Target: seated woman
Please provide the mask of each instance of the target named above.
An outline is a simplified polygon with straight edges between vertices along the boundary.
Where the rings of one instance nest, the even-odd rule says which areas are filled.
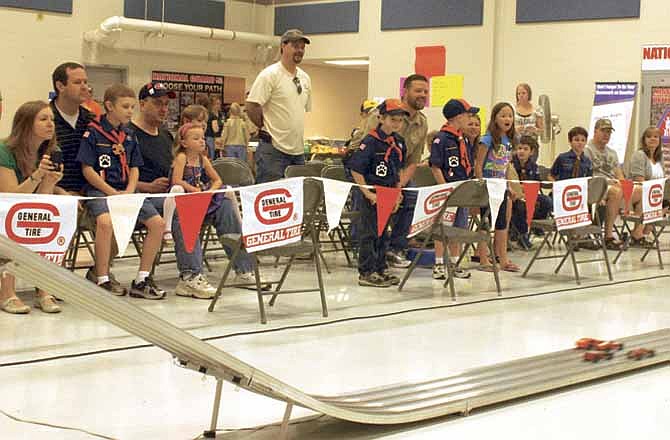
[[[21,105],[14,116],[10,137],[0,143],[0,192],[13,193],[65,194],[64,190],[55,186],[62,177],[62,165],[54,166],[50,159],[53,152],[57,150],[55,134],[54,115],[48,104],[42,101],[32,101]],[[12,275],[5,275],[0,278],[0,307],[3,311],[14,314],[28,314],[31,309],[16,296],[15,279]],[[34,306],[46,313],[57,313],[61,311],[53,296],[37,288]]]
[[[661,146],[661,133],[659,129],[655,127],[649,127],[644,132],[641,138],[641,144],[639,150],[634,153],[631,160],[630,177],[636,182],[642,182],[646,180],[659,179],[664,177],[663,159],[663,154]],[[641,247],[646,248],[653,247],[653,242],[646,239],[646,237],[651,230],[651,226],[646,226],[639,222],[632,232],[630,245],[634,247]],[[635,185],[631,199],[635,214],[640,216],[642,212],[642,185]]]

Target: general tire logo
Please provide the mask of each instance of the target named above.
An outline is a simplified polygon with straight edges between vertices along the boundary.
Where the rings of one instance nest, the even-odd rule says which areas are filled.
[[[564,188],[562,199],[562,206],[565,211],[575,211],[581,208],[583,200],[582,190],[579,185],[569,185]]]
[[[270,225],[282,223],[290,219],[293,214],[294,209],[294,205],[291,194],[287,189],[277,188],[264,191],[258,194],[254,202],[254,212],[259,222],[265,225]]]
[[[650,207],[655,208],[661,206],[663,199],[663,189],[662,185],[658,184],[652,184],[649,190],[648,196],[648,200]]]
[[[10,208],[7,214],[5,222],[5,230],[8,238],[17,243],[25,245],[38,245],[50,243],[58,234],[60,229],[60,221],[54,221],[54,217],[60,217],[60,212],[56,206],[46,203],[40,203],[27,202],[16,204]]]
[[[445,189],[439,190],[431,194],[425,199],[424,204],[424,211],[427,215],[431,215],[439,211],[451,192],[452,192],[452,188]]]

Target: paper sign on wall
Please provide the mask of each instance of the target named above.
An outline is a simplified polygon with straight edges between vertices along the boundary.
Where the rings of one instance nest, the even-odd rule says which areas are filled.
[[[665,178],[657,179],[644,181],[642,185],[642,210],[643,222],[644,224],[651,223],[663,218],[663,208],[662,206],[664,194]]]
[[[433,107],[443,107],[449,99],[456,98],[463,98],[463,89],[464,79],[463,75],[445,75],[443,76],[435,76],[430,79],[431,95],[431,102]]]
[[[608,146],[616,151],[620,162],[623,163],[625,156],[637,89],[637,83],[632,83],[598,82],[595,86],[594,104],[592,109],[589,133],[589,138],[593,138],[595,124],[598,119],[605,118],[610,119],[615,130],[612,133]]]
[[[240,189],[242,205],[242,225],[244,245],[248,252],[253,252],[271,248],[298,241],[301,239],[303,215],[303,178],[291,178],[252,187]]]
[[[415,48],[415,73],[423,75],[429,78],[435,76],[445,75],[446,69],[446,46],[424,46]]]
[[[588,207],[588,178],[577,178],[558,181],[554,182],[553,187],[553,192],[554,196],[553,201],[554,213],[557,229],[560,230],[570,229],[591,224],[591,218]]]

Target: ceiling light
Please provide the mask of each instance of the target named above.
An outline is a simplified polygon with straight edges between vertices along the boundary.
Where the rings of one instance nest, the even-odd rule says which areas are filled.
[[[328,64],[344,66],[360,66],[369,65],[369,60],[361,59],[343,59],[339,60],[332,60],[324,61],[324,63]]]

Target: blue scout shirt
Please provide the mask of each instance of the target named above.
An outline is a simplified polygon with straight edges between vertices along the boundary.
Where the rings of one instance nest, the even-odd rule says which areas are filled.
[[[395,187],[400,178],[400,170],[404,167],[407,151],[404,140],[401,136],[396,133],[389,135],[385,134],[379,126],[377,129],[371,131],[361,142],[360,146],[353,154],[347,165],[352,170],[357,172],[363,176],[367,184],[389,187]]]
[[[429,164],[440,168],[446,181],[450,182],[466,180],[471,177],[472,169],[469,153],[461,131],[449,126],[445,125],[438,134],[431,145]]]
[[[109,185],[118,190],[124,190],[128,184],[130,169],[143,166],[143,159],[135,135],[128,128],[122,127],[117,129],[112,126],[104,115],[99,124],[95,121],[90,123],[82,138],[80,147],[76,160],[81,163],[92,167]],[[91,185],[87,184],[85,189],[91,189]]]
[[[581,155],[581,160],[578,175],[573,177],[573,168],[578,155],[572,150],[569,151],[559,154],[553,164],[551,170],[551,175],[558,180],[563,180],[575,177],[588,177],[593,175],[592,164],[591,160],[584,154]]]
[[[515,156],[512,157],[512,163],[515,169],[520,180],[527,180],[540,181],[539,168],[535,160],[532,156],[528,158],[524,166],[522,166],[519,159]]]

